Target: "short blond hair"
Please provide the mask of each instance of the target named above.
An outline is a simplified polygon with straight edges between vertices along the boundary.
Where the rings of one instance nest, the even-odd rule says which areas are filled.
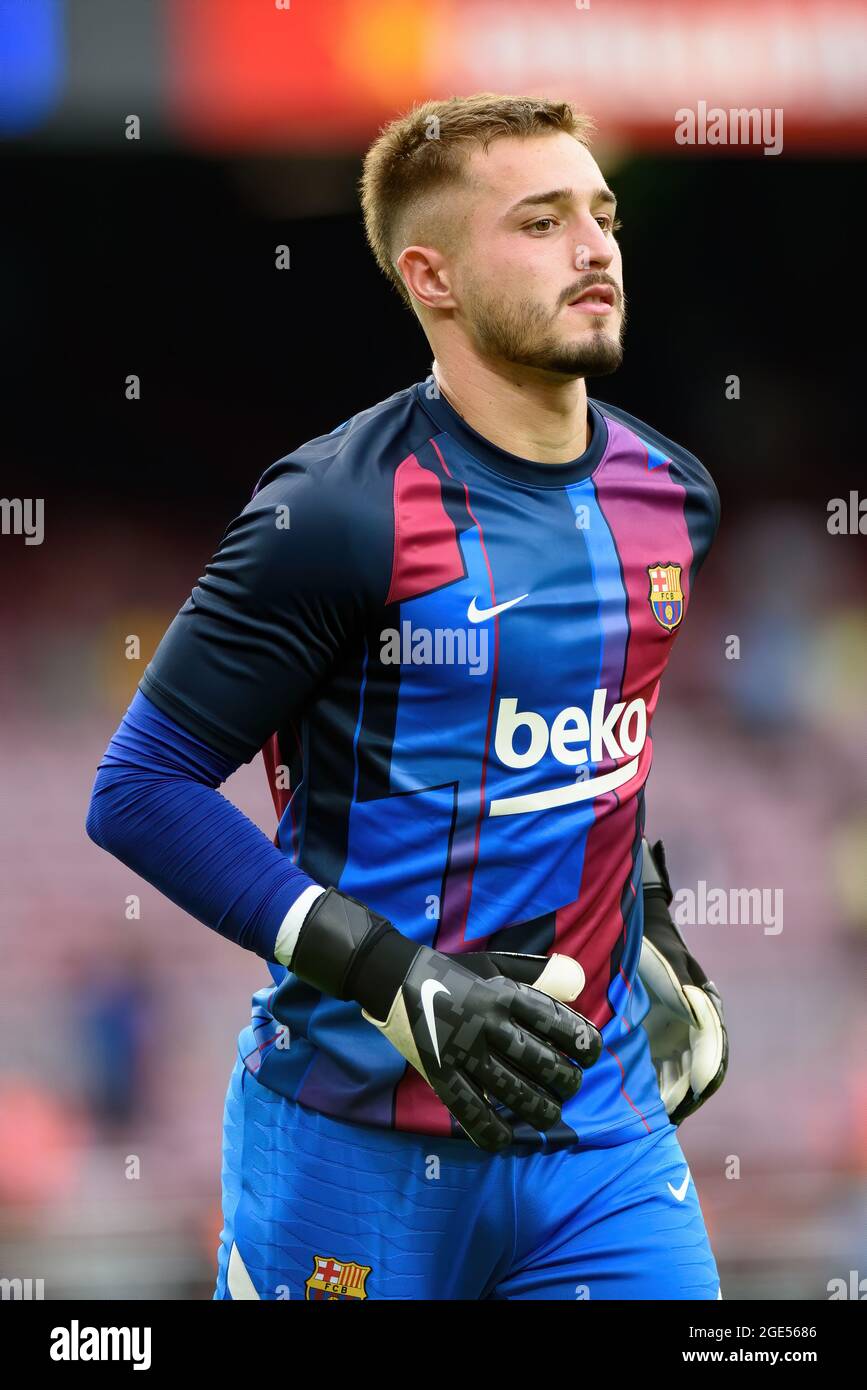
[[[491,141],[499,137],[529,137],[547,133],[565,132],[587,147],[594,128],[591,118],[564,102],[483,92],[471,96],[425,101],[383,127],[365,157],[360,189],[366,236],[378,264],[411,309],[413,302],[395,262],[404,246],[419,240],[449,250],[451,231],[443,192],[464,180],[466,157],[473,145],[487,149]]]

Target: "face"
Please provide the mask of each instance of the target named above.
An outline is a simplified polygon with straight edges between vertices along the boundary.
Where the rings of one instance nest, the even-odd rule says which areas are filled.
[[[468,188],[457,199],[464,204],[457,254],[448,260],[455,312],[480,355],[567,377],[597,376],[614,371],[621,363],[625,307],[620,250],[615,239],[615,203],[599,168],[587,149],[573,138],[561,132],[538,137],[494,139],[487,152],[477,149],[468,160]]]

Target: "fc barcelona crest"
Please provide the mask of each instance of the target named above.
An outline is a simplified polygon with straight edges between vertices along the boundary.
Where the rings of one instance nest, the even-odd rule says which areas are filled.
[[[323,1257],[316,1255],[314,1259],[314,1272],[306,1282],[306,1300],[342,1301],[348,1299],[367,1299],[365,1286],[366,1277],[371,1273],[372,1267],[351,1263],[342,1262],[330,1257]]]
[[[657,565],[647,567],[650,583],[649,601],[655,618],[665,630],[670,631],[677,627],[683,617],[683,593],[681,587],[681,567],[677,565]]]

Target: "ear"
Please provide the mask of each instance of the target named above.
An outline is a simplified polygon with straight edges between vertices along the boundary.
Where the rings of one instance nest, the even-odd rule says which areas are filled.
[[[455,308],[449,272],[443,254],[434,248],[415,245],[404,249],[395,263],[412,298],[420,305],[432,309]]]

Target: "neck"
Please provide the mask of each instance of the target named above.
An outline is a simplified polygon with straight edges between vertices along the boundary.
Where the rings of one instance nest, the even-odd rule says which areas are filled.
[[[490,364],[471,354],[465,354],[460,362],[445,364],[438,358],[433,362],[433,375],[444,397],[472,428],[495,445],[521,458],[542,463],[569,463],[585,452],[588,444],[588,419],[586,386],[583,378],[543,379],[538,371],[513,364]]]

